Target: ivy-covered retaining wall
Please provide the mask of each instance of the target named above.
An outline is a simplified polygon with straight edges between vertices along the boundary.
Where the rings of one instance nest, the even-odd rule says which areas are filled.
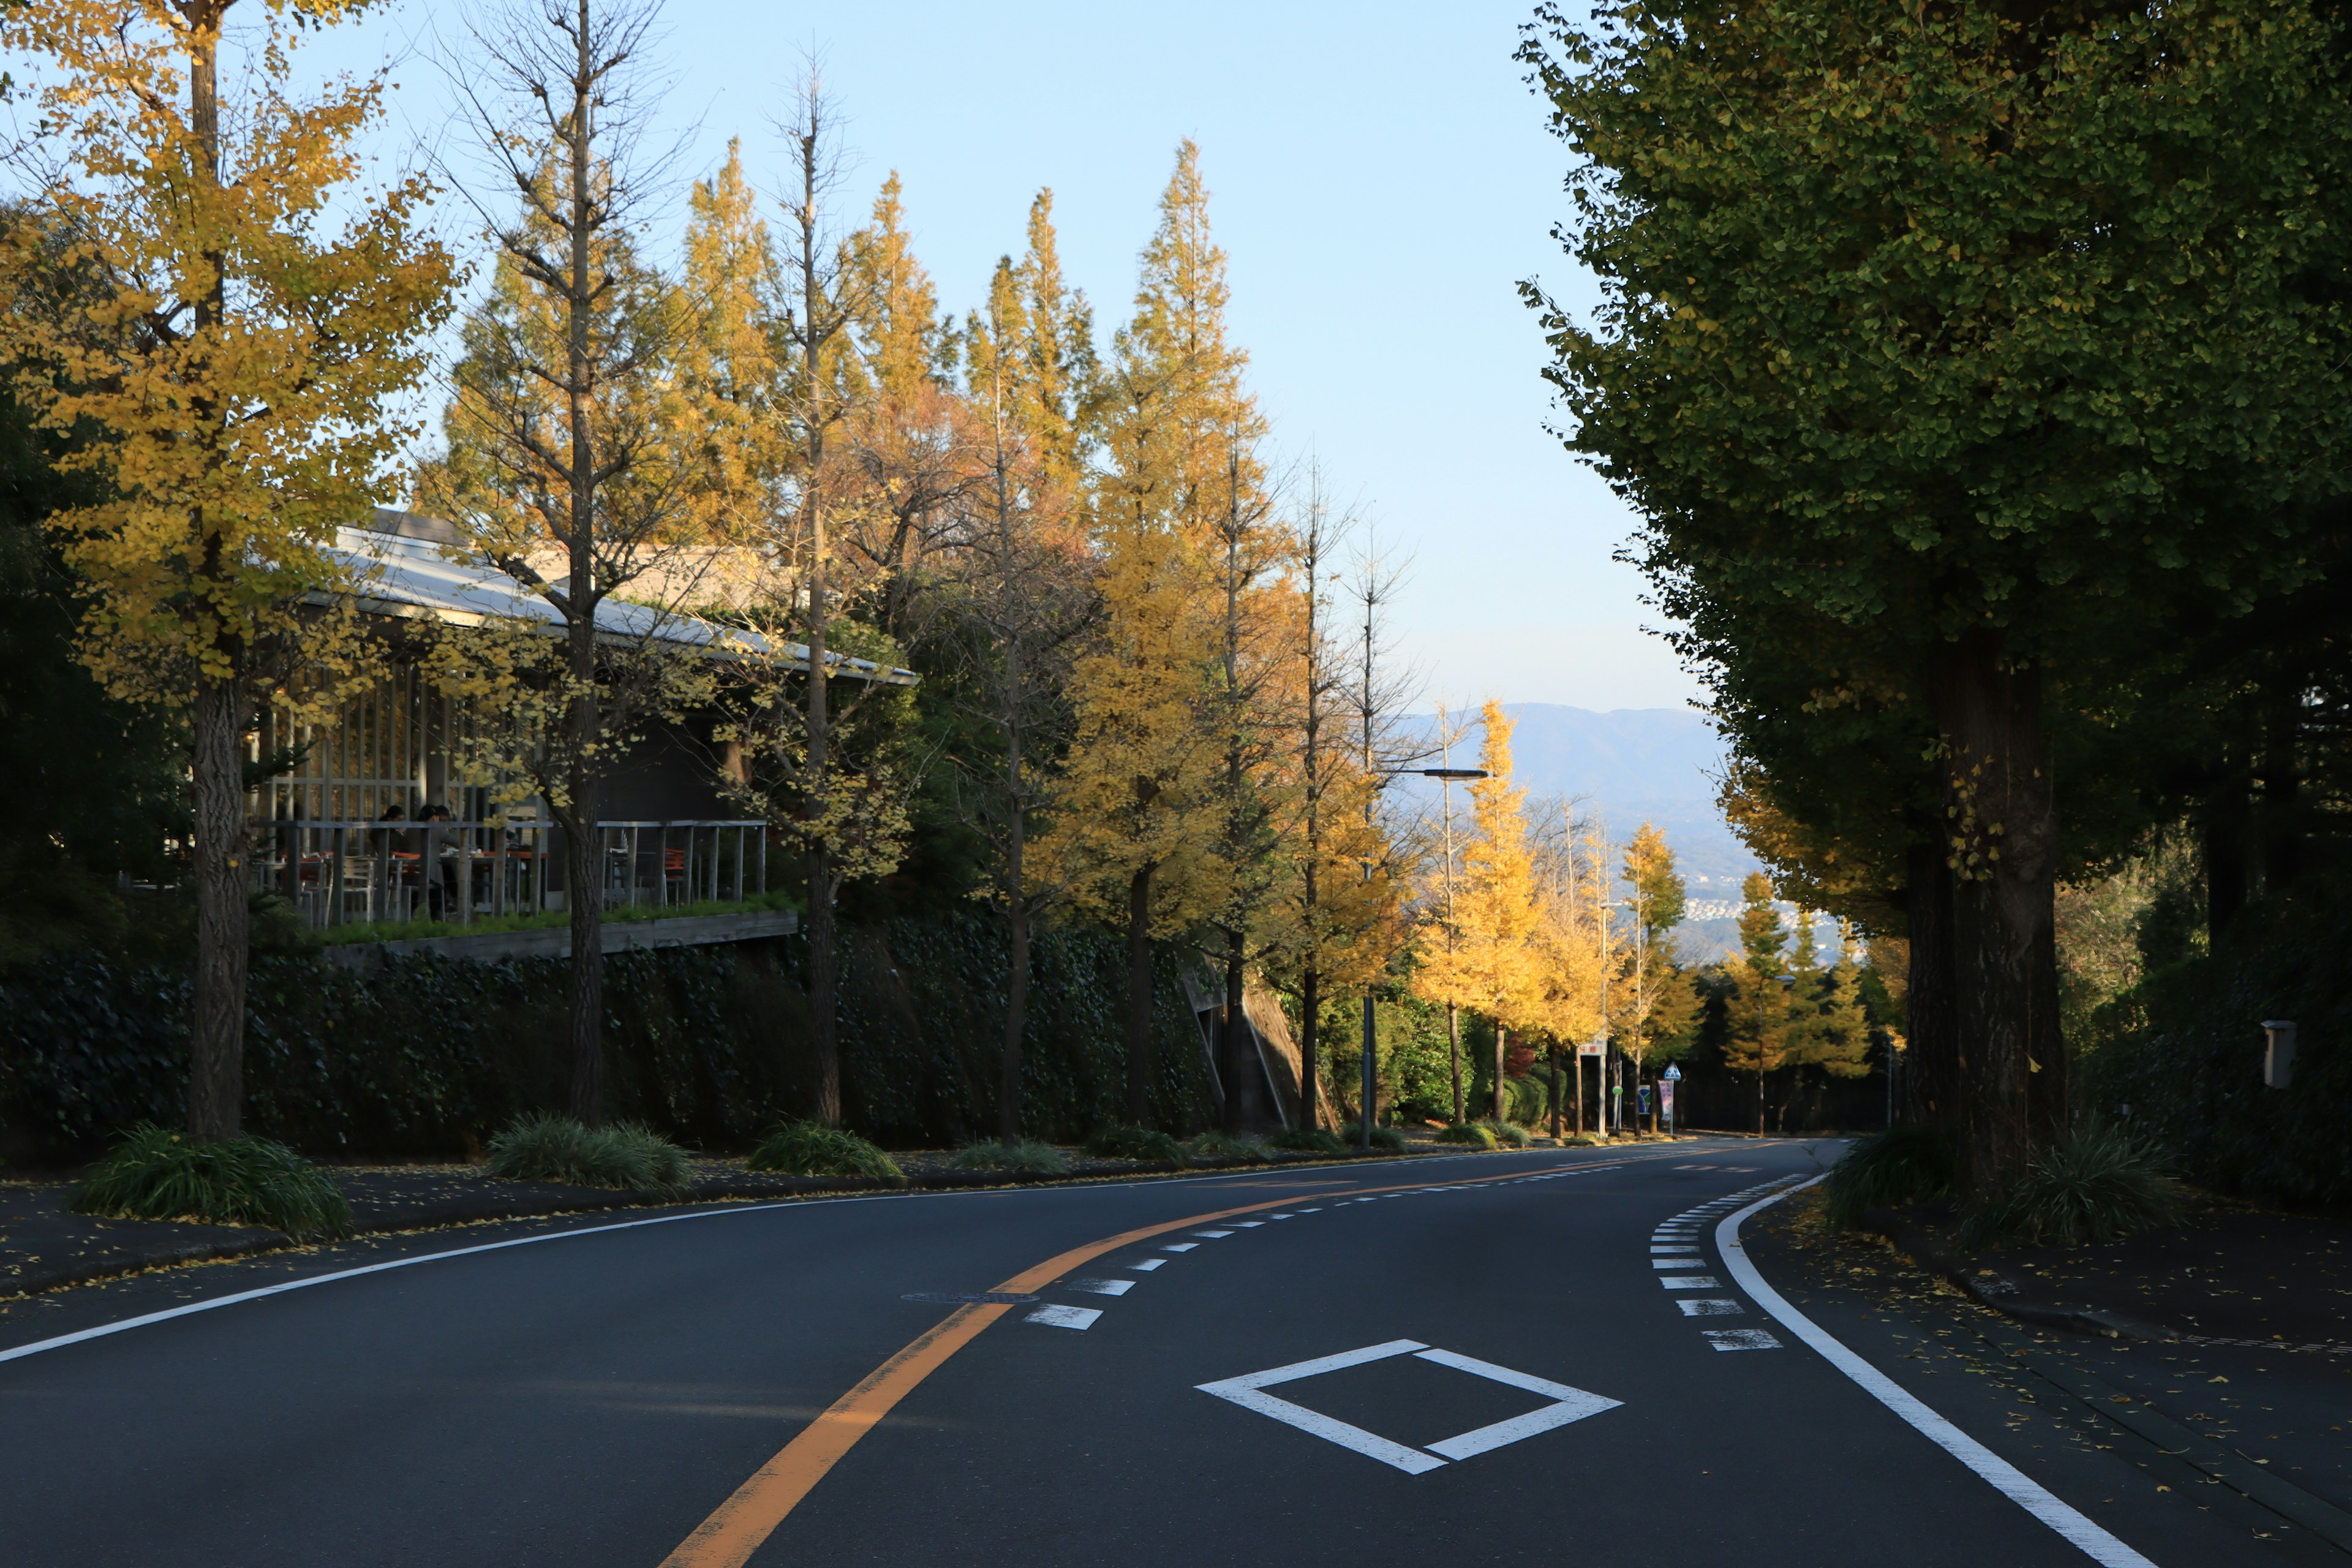
[[[301,955],[257,958],[249,999],[247,1127],[318,1155],[336,1158],[467,1153],[518,1110],[561,1107],[569,1066],[564,961],[537,959],[483,963],[420,956],[355,971]],[[610,955],[606,962],[608,1110],[704,1149],[741,1149],[779,1119],[808,1111],[815,1086],[802,972],[806,942],[797,938]],[[942,1144],[992,1132],[1007,965],[1002,926],[980,913],[844,927],[840,1018],[845,1120],[886,1144]],[[187,1068],[185,975],[168,970],[126,969],[86,952],[0,973],[0,1161],[47,1164],[92,1153],[113,1131],[142,1119],[173,1124],[183,1116]],[[1118,1115],[1124,1098],[1124,943],[1092,933],[1053,931],[1034,942],[1024,1062],[1025,1131],[1068,1141]],[[1181,1131],[1213,1119],[1198,1031],[1182,995],[1175,955],[1160,954],[1156,986],[1157,1120]]]

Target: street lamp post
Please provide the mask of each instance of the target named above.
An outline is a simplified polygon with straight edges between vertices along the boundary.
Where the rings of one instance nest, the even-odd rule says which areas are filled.
[[[1367,1152],[1371,1148],[1376,1092],[1375,1020],[1374,998],[1368,989],[1363,1000],[1360,1086],[1360,1144]],[[1486,770],[1446,768],[1426,769],[1375,769],[1371,764],[1370,736],[1366,734],[1366,772],[1375,777],[1412,775],[1439,779],[1450,793],[1451,782],[1478,780],[1489,776]],[[1362,862],[1365,882],[1370,882],[1374,864],[1369,859]],[[1372,822],[1373,804],[1369,798],[1366,804],[1367,826]]]

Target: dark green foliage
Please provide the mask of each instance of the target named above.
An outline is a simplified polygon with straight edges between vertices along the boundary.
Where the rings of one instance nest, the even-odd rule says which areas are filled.
[[[2032,1245],[2105,1241],[2177,1222],[2188,1194],[2167,1173],[2159,1154],[2129,1131],[2094,1120],[2076,1126],[2065,1140],[2044,1148],[2032,1158],[2026,1174],[1994,1205],[1969,1218],[1961,1234],[1965,1244],[1974,1247],[2006,1241]]]
[[[170,840],[185,838],[188,816],[183,750],[171,722],[160,711],[110,700],[75,656],[81,605],[43,520],[54,510],[92,500],[86,477],[58,475],[49,467],[59,443],[34,430],[13,399],[0,394],[0,964],[20,962],[57,948],[117,942],[127,935],[128,911],[110,883],[118,870],[150,879],[167,872]]]
[[[771,1131],[746,1161],[748,1169],[808,1176],[856,1177],[882,1180],[902,1180],[902,1169],[877,1146],[853,1133],[804,1121],[784,1124]]]
[[[251,1137],[206,1142],[148,1123],[135,1126],[69,1194],[68,1206],[78,1213],[101,1217],[198,1221],[278,1229],[299,1240],[333,1238],[349,1234],[353,1218],[348,1203],[332,1183],[308,1162],[275,1142]]]
[[[1547,1082],[1537,1071],[1531,1071],[1526,1076],[1516,1079],[1505,1078],[1508,1120],[1525,1127],[1539,1126],[1548,1116],[1549,1100]]]
[[[2352,1208],[2352,894],[2320,882],[2299,889],[2294,897],[2249,906],[2211,952],[2177,962],[2108,1005],[2095,1019],[2095,1045],[2078,1071],[2078,1103],[2093,1113],[2127,1127],[2169,1155],[2181,1174],[2202,1187],[2272,1205]],[[2264,1019],[2290,1019],[2298,1023],[2298,1051],[2291,1087],[2275,1090],[2262,1082]]]
[[[956,1153],[951,1163],[962,1169],[1054,1175],[1066,1174],[1069,1168],[1066,1157],[1055,1146],[1026,1139],[1013,1142],[992,1140],[971,1143]]]
[[[491,1174],[504,1178],[671,1194],[684,1191],[689,1175],[684,1152],[642,1127],[627,1122],[593,1130],[572,1119],[549,1113],[535,1113],[519,1118],[489,1142],[488,1167]]]
[[[1301,1128],[1286,1128],[1269,1136],[1265,1141],[1271,1148],[1311,1152],[1332,1156],[1345,1155],[1349,1146],[1335,1134],[1319,1129]]]
[[[1949,1134],[1936,1129],[1899,1128],[1854,1141],[1823,1184],[1822,1214],[1832,1226],[1851,1229],[1868,1210],[1951,1199],[1956,1192],[1955,1153]]]
[[[1473,1144],[1481,1149],[1492,1150],[1497,1146],[1496,1134],[1491,1125],[1485,1122],[1473,1121],[1447,1126],[1439,1130],[1433,1136],[1439,1142]]]
[[[1253,1162],[1265,1162],[1269,1158],[1264,1144],[1253,1139],[1233,1137],[1214,1129],[1202,1133],[1192,1140],[1190,1153],[1194,1159],[1238,1159]]]
[[[1171,1134],[1153,1129],[1139,1128],[1122,1123],[1111,1123],[1097,1131],[1083,1144],[1087,1155],[1102,1158],[1186,1163],[1185,1149]]]
[[[1381,1151],[1401,1153],[1408,1151],[1408,1142],[1403,1133],[1395,1128],[1375,1125],[1370,1131],[1370,1146]],[[1361,1130],[1360,1126],[1349,1135],[1349,1147],[1361,1147]]]

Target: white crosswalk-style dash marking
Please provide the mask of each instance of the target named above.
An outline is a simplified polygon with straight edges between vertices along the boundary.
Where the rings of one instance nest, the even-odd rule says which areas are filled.
[[[1046,1304],[1027,1314],[1025,1321],[1080,1331],[1087,1330],[1103,1314],[1101,1310]]]
[[[1767,1331],[1757,1329],[1703,1331],[1703,1335],[1717,1352],[1782,1349],[1781,1342]]]

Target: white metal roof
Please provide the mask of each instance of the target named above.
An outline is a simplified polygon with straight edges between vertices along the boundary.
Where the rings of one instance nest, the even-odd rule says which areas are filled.
[[[484,563],[454,559],[444,542],[446,524],[429,530],[417,526],[429,521],[380,510],[378,517],[402,531],[341,528],[328,553],[348,573],[357,606],[365,613],[473,626],[501,619],[538,622],[549,636],[561,636],[565,623],[558,609],[531,587]],[[703,649],[719,658],[781,658],[789,668],[808,668],[808,650],[803,643],[773,641],[748,629],[608,597],[597,605],[595,617],[599,638],[635,644],[649,639]],[[826,665],[835,675],[911,686],[920,679],[912,671],[829,652]]]

